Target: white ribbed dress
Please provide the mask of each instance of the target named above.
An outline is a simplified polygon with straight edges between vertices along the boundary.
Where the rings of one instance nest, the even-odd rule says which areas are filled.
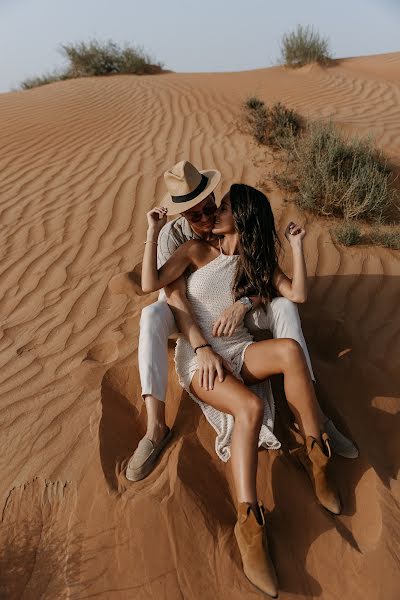
[[[187,279],[187,296],[192,306],[194,314],[206,340],[210,343],[214,351],[226,360],[235,376],[241,381],[243,380],[240,374],[246,348],[254,342],[254,338],[243,324],[237,327],[232,336],[213,337],[212,332],[214,322],[220,317],[221,313],[233,303],[232,286],[236,270],[238,255],[224,255],[220,246],[220,253],[218,257],[189,275]],[[177,342],[175,352],[175,364],[180,384],[200,407],[209,422],[217,433],[215,448],[217,455],[226,463],[229,459],[231,454],[230,447],[234,423],[234,417],[216,409],[202,401],[192,394],[189,388],[192,378],[198,367],[196,354],[185,337],[181,336]],[[273,433],[275,410],[274,401],[269,380],[248,387],[264,400],[264,416],[259,436],[258,447],[262,445],[267,448],[276,449],[280,447],[280,443]]]

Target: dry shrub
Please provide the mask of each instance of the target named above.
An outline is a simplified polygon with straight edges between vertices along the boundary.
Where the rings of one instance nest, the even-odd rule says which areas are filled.
[[[120,46],[110,40],[105,42],[94,40],[87,42],[81,42],[74,44],[62,44],[59,51],[67,61],[67,65],[63,70],[24,80],[19,86],[23,89],[28,89],[53,82],[77,77],[100,76],[115,74],[154,74],[162,72],[162,64],[153,60],[142,48],[128,45]]]
[[[244,105],[246,120],[250,126],[251,132],[254,137],[259,143],[270,147],[274,149],[286,150],[293,145],[293,138],[299,134],[302,126],[300,117],[295,111],[284,106],[279,102],[268,108],[263,101],[252,95],[245,101]]]
[[[332,236],[341,244],[347,246],[355,245],[361,243],[362,239],[362,234],[359,226],[352,222],[347,221],[342,224],[338,225],[330,230]]]
[[[298,25],[295,31],[285,34],[282,39],[281,46],[281,61],[289,67],[300,67],[306,64],[316,62],[324,66],[329,65],[332,61],[328,39],[323,37],[310,26],[305,27]]]
[[[296,201],[299,206],[325,216],[341,216],[348,220],[362,218],[378,222],[384,221],[398,201],[398,193],[393,186],[394,178],[383,153],[377,149],[369,139],[347,139],[330,123],[315,122],[309,125],[306,132],[296,143],[294,168],[298,185]]]

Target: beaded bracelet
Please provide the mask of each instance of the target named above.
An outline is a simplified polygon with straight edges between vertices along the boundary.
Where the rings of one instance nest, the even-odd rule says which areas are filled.
[[[158,242],[156,242],[151,240],[147,240],[144,242],[144,244],[148,243],[152,243],[156,245],[158,245]]]
[[[206,344],[200,345],[195,348],[194,347],[194,351],[197,355],[197,351],[199,348],[210,347],[211,347],[211,344],[207,343]]]

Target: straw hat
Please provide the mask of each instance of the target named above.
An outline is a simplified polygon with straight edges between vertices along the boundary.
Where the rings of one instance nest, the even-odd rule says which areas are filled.
[[[164,173],[164,178],[168,192],[159,204],[168,208],[168,215],[175,215],[183,212],[193,207],[199,203],[211,193],[217,186],[221,178],[221,173],[217,170],[209,170],[199,171],[188,161],[184,160],[179,162],[169,170]]]

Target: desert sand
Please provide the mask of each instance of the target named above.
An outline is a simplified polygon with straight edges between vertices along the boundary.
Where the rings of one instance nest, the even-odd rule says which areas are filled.
[[[110,290],[109,282],[116,275],[131,272],[141,261],[146,230],[145,214],[164,194],[163,172],[184,157],[200,168],[217,167],[224,178],[216,193],[220,197],[234,181],[256,185],[265,178],[270,159],[238,125],[241,101],[253,94],[270,103],[279,100],[310,118],[328,118],[354,134],[371,134],[400,172],[400,53],[344,59],[327,70],[314,65],[290,71],[281,66],[238,73],[172,73],[156,76],[118,76],[63,81],[28,91],[0,94],[1,364],[1,598],[48,599],[77,598],[199,600],[233,600],[262,597],[244,575],[233,531],[236,509],[229,463],[224,465],[214,452],[215,434],[198,409],[178,385],[173,366],[173,341],[170,350],[170,378],[167,402],[167,423],[174,428],[174,437],[151,474],[139,483],[129,483],[123,476],[124,465],[146,430],[146,416],[138,378],[137,351],[140,311],[158,295],[123,294],[123,289]],[[342,516],[332,517],[316,503],[305,473],[297,469],[286,449],[259,453],[258,491],[267,509],[272,554],[278,573],[282,600],[394,600],[400,597],[399,501],[400,418],[399,252],[379,247],[340,247],[330,240],[330,221],[302,214],[273,187],[268,191],[280,234],[292,218],[306,227],[305,249],[309,279],[309,300],[299,309],[317,380],[320,403],[359,447],[360,459],[352,461],[336,457],[332,468],[345,506]],[[287,244],[282,267],[291,276],[290,250]],[[278,415],[279,436],[285,441],[285,425]]]

